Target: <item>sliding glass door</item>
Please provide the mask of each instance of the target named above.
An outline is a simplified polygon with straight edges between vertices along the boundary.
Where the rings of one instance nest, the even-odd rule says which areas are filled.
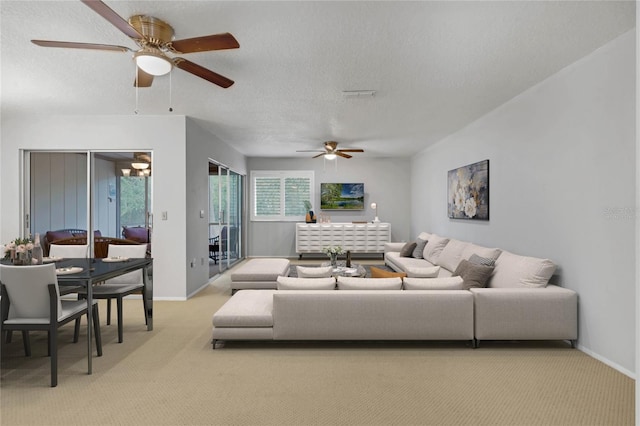
[[[152,208],[151,179],[151,153],[117,152],[71,152],[27,151],[24,155],[24,219],[24,236],[39,234],[46,254],[52,240],[83,236],[88,244],[93,245],[96,237],[121,239],[125,238],[141,243],[148,243],[150,251]],[[147,157],[147,163],[141,160],[141,153]],[[126,228],[133,230],[125,236]],[[133,169],[134,162],[141,169]]]
[[[209,238],[210,276],[224,271],[243,257],[241,241],[242,231],[242,220],[243,208],[242,204],[243,194],[243,177],[224,166],[210,160],[209,167]]]

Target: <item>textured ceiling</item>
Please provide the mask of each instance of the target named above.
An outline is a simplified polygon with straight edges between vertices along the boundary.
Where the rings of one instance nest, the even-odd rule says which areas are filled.
[[[305,2],[132,1],[109,1],[104,2],[125,19],[134,14],[148,14],[170,22],[179,39],[230,31],[240,43],[240,49],[188,54],[184,57],[236,81],[230,89],[222,89],[181,70],[155,80],[152,87],[138,90],[138,114],[179,114],[194,117],[200,124],[247,156],[287,157],[307,155],[294,153],[298,149],[320,149],[324,140],[338,140],[341,148],[363,148],[367,152],[358,156],[410,156],[478,118],[523,91],[635,26],[635,2],[592,1],[436,2],[333,1]],[[30,43],[30,38],[123,45],[135,49],[133,41],[79,1],[4,1],[0,1],[1,71],[1,103],[3,118],[15,114],[134,114],[137,93],[133,86],[134,68],[131,53],[45,48]],[[376,90],[375,97],[344,98],[343,90]]]

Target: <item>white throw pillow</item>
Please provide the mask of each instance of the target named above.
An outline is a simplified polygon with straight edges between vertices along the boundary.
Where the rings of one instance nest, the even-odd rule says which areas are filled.
[[[478,255],[478,256],[494,260],[498,258],[501,252],[501,249],[495,248],[489,248],[477,245],[472,243],[468,243],[462,254],[462,259],[468,260],[474,254]]]
[[[322,278],[331,277],[332,272],[333,270],[332,266],[322,267],[309,267],[297,266],[297,276],[300,278]]]
[[[423,258],[435,265],[438,264],[438,258],[450,239],[442,237],[435,234],[432,234],[429,240],[424,249]]]
[[[426,232],[422,232],[416,237],[425,240],[429,240],[432,234]]]
[[[503,250],[499,257],[496,259],[494,272],[488,283],[488,287],[499,288],[528,287],[546,287],[549,280],[555,271],[556,266],[551,260],[517,255]]]
[[[448,270],[452,272],[456,269],[461,260],[463,260],[463,254],[469,243],[453,239],[451,239],[442,250],[437,260],[439,265]]]
[[[440,270],[440,266],[435,266],[431,267],[406,267],[406,273],[408,277],[425,278],[434,278],[438,276]]]
[[[322,278],[307,278],[289,277],[279,276],[277,279],[277,290],[334,290],[336,286],[336,281],[334,277]]]
[[[454,277],[428,278],[412,278],[408,277],[403,279],[403,288],[406,290],[460,290],[464,289],[463,282],[463,278],[459,276]]]
[[[402,278],[398,277],[388,278],[368,278],[346,277],[338,276],[337,281],[339,290],[402,290]]]

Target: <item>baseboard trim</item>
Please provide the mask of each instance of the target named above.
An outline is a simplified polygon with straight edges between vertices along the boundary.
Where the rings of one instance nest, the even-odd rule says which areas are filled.
[[[630,371],[616,363],[602,356],[583,346],[579,344],[576,347],[577,349],[595,359],[624,374],[632,379],[636,380],[636,374]]]

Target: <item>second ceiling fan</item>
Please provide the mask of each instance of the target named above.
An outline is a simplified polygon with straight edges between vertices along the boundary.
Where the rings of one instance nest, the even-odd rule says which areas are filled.
[[[364,149],[337,149],[338,142],[334,141],[328,141],[324,143],[324,150],[299,150],[295,152],[321,152],[312,158],[317,158],[323,156],[327,159],[331,160],[338,156],[348,159],[353,157],[345,153],[350,152],[364,152]]]
[[[134,41],[141,48],[136,51],[124,46],[75,42],[40,40],[31,40],[34,44],[45,47],[71,48],[127,52],[133,52],[137,67],[137,75],[133,84],[138,87],[150,87],[154,77],[169,73],[174,66],[219,86],[223,88],[227,88],[234,84],[234,81],[199,65],[180,57],[170,57],[166,53],[189,53],[239,48],[239,44],[231,33],[225,33],[180,40],[174,40],[174,30],[167,22],[151,16],[143,15],[135,15],[126,20],[115,12],[100,0],[80,0]]]

